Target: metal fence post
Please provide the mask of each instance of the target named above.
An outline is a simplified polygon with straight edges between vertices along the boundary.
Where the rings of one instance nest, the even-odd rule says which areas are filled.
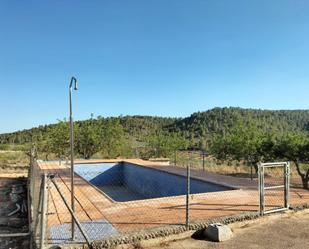
[[[31,148],[30,153],[30,162],[28,174],[27,191],[27,201],[28,209],[27,207],[28,214],[28,218],[30,239],[30,245],[34,244],[33,243],[33,228],[34,230],[33,223],[33,211],[31,206],[33,195],[33,191],[34,173],[33,165],[34,161],[34,150],[35,149]]]
[[[191,158],[190,156],[189,163],[187,163],[187,184],[186,201],[186,226],[188,229],[189,225],[189,203],[190,187],[190,162]]]
[[[40,232],[40,249],[43,249],[45,245],[46,226],[47,205],[47,193],[48,195],[47,188],[47,177],[46,172],[42,177],[43,184],[42,185],[43,190],[42,193],[41,217]]]
[[[265,169],[263,165],[261,168],[261,179],[262,185],[261,183],[262,193],[262,211],[264,215],[265,209]]]
[[[258,163],[258,177],[259,193],[259,203],[260,215],[262,216],[264,213],[264,176],[263,167],[261,163]]]
[[[30,185],[31,191],[31,196],[33,195],[34,189],[35,179],[34,164],[36,159],[35,158],[35,148],[34,146],[31,150],[30,155],[30,164],[31,172],[30,170],[31,176],[30,174],[31,183],[30,181],[31,187]]]
[[[175,150],[174,157],[174,166],[178,165],[177,164],[177,150]]]
[[[203,152],[203,171],[205,171],[205,154]]]
[[[284,206],[285,208],[289,208],[289,184],[290,186],[289,182],[290,168],[290,164],[288,161],[285,165],[284,170],[284,186],[285,184],[284,191]]]
[[[204,150],[201,151],[202,161],[202,166],[204,172],[205,170],[205,157],[208,156],[208,153]]]
[[[39,224],[39,218],[41,214],[42,206],[43,187],[43,181],[41,178],[41,183],[39,189],[39,193],[37,206],[36,207],[32,207],[36,210],[37,210],[36,214],[33,215],[37,216],[35,218],[35,222],[33,222],[33,235],[36,241],[37,232],[37,228]]]

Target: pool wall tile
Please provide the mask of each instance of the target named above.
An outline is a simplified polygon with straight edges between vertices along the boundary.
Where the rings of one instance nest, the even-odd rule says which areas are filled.
[[[185,177],[172,174],[162,171],[158,170],[135,165],[133,164],[125,163],[123,168],[124,172],[124,178],[125,184],[131,188],[134,191],[141,193],[141,194],[150,198],[162,197],[171,196],[182,195],[186,193],[187,185]],[[223,186],[195,179],[191,179],[190,184],[191,193],[213,192],[226,190],[227,188]]]
[[[113,199],[120,202],[134,200],[155,198],[175,196],[186,194],[187,184],[185,176],[177,175],[156,169],[138,165],[125,162],[121,163],[109,163],[87,164],[75,164],[75,172],[94,185],[98,187]],[[214,192],[228,190],[230,188],[217,184],[192,178],[190,179],[190,193],[194,194],[199,193]]]

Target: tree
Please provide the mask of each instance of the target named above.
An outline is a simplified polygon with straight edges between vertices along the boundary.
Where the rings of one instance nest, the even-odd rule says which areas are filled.
[[[302,182],[303,188],[308,189],[309,175],[309,169],[301,169],[301,162],[309,162],[309,141],[308,137],[301,134],[289,134],[284,137],[276,144],[274,153],[277,158],[285,159],[294,163],[297,171],[300,177]]]
[[[149,147],[152,149],[152,156],[161,157],[167,157],[171,156],[171,154],[176,152],[177,150],[186,149],[188,145],[188,143],[186,139],[178,133],[168,134],[158,133],[160,134],[154,135],[149,137],[148,142]]]
[[[35,144],[37,148],[37,152],[38,151],[45,154],[45,159],[46,161],[49,160],[49,155],[50,155],[52,150],[51,147],[51,143],[50,138],[47,138],[47,139],[39,141],[37,141],[33,144]]]
[[[100,150],[100,142],[99,131],[100,127],[99,127],[97,122],[96,122],[91,118],[89,121],[82,123],[78,130],[78,134],[76,134],[76,141],[77,139],[76,149],[79,154],[82,155],[84,159],[88,159]]]
[[[236,161],[245,160],[248,164],[253,165],[257,173],[257,162],[260,161],[262,156],[259,149],[263,141],[263,134],[259,133],[257,129],[254,125],[250,124],[246,124],[239,122],[232,127],[225,129],[225,135],[217,135],[211,147],[211,151],[218,159],[225,160],[238,160]]]
[[[99,132],[100,145],[100,149],[105,157],[112,158],[118,157],[122,155],[123,152],[127,150],[127,143],[122,125],[120,124],[119,120],[111,119],[103,120],[105,119],[100,119]]]
[[[49,144],[50,151],[55,154],[59,159],[63,156],[67,156],[69,155],[70,147],[70,130],[68,122],[65,120],[59,120],[59,123],[50,131],[50,135]],[[77,131],[77,127],[78,126],[74,125],[74,129],[75,133],[79,133]],[[75,142],[76,144],[76,139]]]

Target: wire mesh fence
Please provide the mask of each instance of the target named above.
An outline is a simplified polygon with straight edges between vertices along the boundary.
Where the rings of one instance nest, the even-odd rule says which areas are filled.
[[[207,153],[202,151],[181,151],[176,153],[176,158],[174,155],[171,161],[171,165],[175,165],[179,167],[186,167],[188,161],[192,162],[192,169],[209,172],[233,176],[236,177],[255,179],[257,180],[258,178],[257,172],[257,168],[255,164],[248,164],[244,161],[230,160],[222,161],[224,160],[219,160],[215,158]]]
[[[178,166],[172,165],[158,165],[136,160],[132,160],[109,162],[82,161],[75,164],[74,169],[75,173],[74,192],[75,205],[74,222],[76,229],[75,237],[72,239],[71,228],[72,217],[71,202],[70,167],[66,162],[43,162],[34,160],[32,164],[31,181],[31,190],[33,224],[42,224],[33,226],[34,237],[39,245],[43,234],[43,243],[56,244],[73,243],[83,243],[87,241],[102,240],[155,228],[169,226],[181,226],[215,217],[219,217],[250,212],[255,213],[260,211],[258,177],[242,176],[234,176],[227,174],[210,171],[202,167],[199,160],[194,160],[192,154]],[[265,202],[268,208],[281,207],[284,203],[284,194],[282,189],[268,189],[265,193]],[[284,177],[282,169],[270,169],[265,172],[265,186],[272,186],[281,184]],[[309,201],[308,191],[292,186],[290,190],[291,194],[289,201],[296,204]],[[45,200],[46,204],[46,211],[42,211],[43,206],[40,202],[43,192],[42,175],[47,176]],[[297,178],[291,177],[290,181],[293,182]],[[190,172],[186,169],[190,165]],[[46,219],[43,223],[41,219]]]

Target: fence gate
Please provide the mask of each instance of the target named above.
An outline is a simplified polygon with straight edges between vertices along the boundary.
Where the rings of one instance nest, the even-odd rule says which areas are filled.
[[[259,196],[260,202],[260,215],[287,210],[289,207],[289,184],[290,166],[289,162],[277,162],[273,163],[258,163]]]

